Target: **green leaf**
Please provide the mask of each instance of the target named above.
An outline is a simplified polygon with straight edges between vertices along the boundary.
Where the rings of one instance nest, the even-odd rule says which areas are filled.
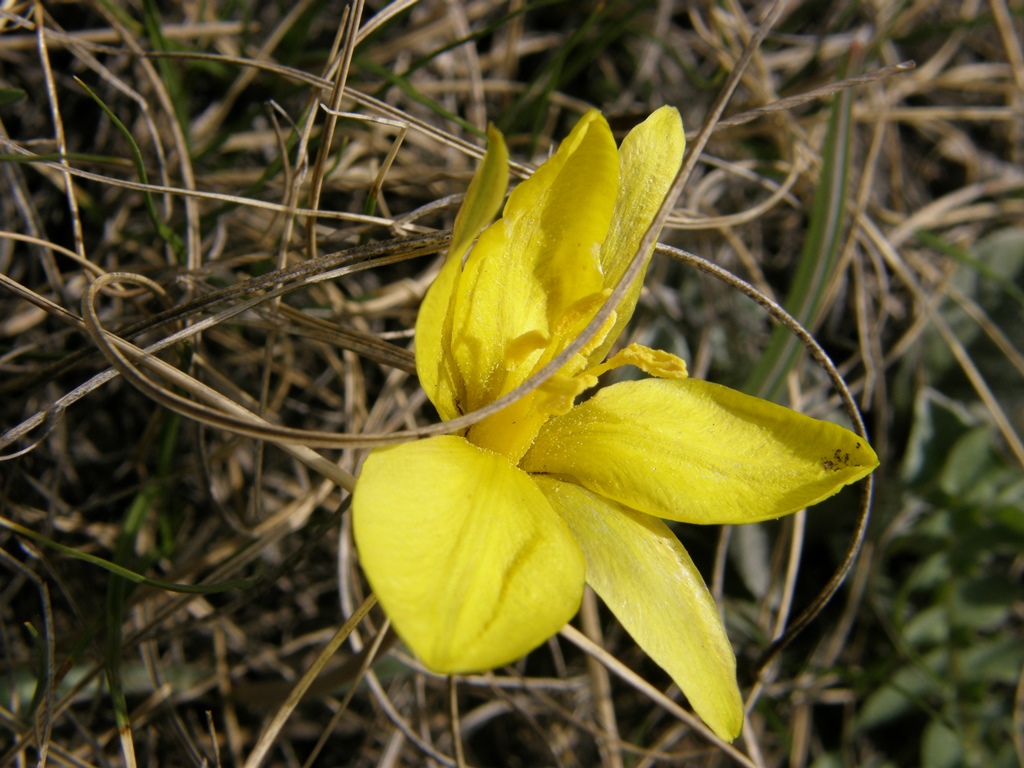
[[[955,441],[945,464],[939,484],[943,491],[954,498],[963,496],[978,487],[979,478],[995,464],[996,457],[992,449],[994,439],[993,430],[986,426],[972,429]]]
[[[932,590],[947,582],[952,577],[948,553],[944,551],[940,551],[927,556],[922,557],[913,568],[904,583],[904,588],[909,592],[916,590]]]
[[[955,610],[955,614],[952,618],[956,625],[978,632],[995,631],[1008,620],[1014,603],[1019,597],[1016,590],[1002,577],[994,574],[974,579],[959,579],[955,582],[953,591]]]
[[[924,387],[917,394],[914,405],[914,418],[901,469],[901,476],[908,485],[920,486],[933,481],[937,478],[946,460],[950,445],[969,430],[979,424],[979,419],[962,403],[952,399],[930,387]]]
[[[934,678],[919,667],[908,665],[901,668],[891,677],[889,682],[876,689],[865,698],[855,720],[855,729],[859,731],[867,730],[887,724],[908,713],[924,707],[916,706],[928,696],[938,692]]]
[[[816,758],[811,765],[811,768],[843,768],[843,762],[839,755],[833,752],[825,753]]]
[[[965,753],[961,737],[942,722],[937,720],[932,720],[926,726],[921,745],[921,765],[930,768],[955,768],[963,764]]]
[[[993,515],[993,519],[1006,529],[1008,533],[1016,534],[1018,536],[1024,536],[1024,503],[1018,502],[1016,503],[1009,503],[997,510]],[[1020,491],[1024,491],[1024,481],[1019,486]]]
[[[27,95],[26,91],[18,88],[12,88],[4,87],[0,89],[0,106],[17,103],[26,99]]]
[[[1024,304],[1024,291],[1017,284],[1024,269],[1024,228],[1009,228],[992,234],[977,243],[971,251],[958,247],[929,232],[917,232],[920,240],[941,253],[960,262],[949,281],[950,286],[974,302],[989,316],[1005,301],[1011,302],[1012,314],[1019,317]],[[947,298],[938,304],[938,313],[964,347],[970,347],[984,333],[977,322],[953,299]],[[923,336],[922,350],[925,368],[934,378],[957,363],[945,339],[933,328]],[[1002,327],[1004,333],[1010,329]]]
[[[987,698],[989,687],[996,684],[1015,686],[1018,681],[1024,661],[1024,644],[1015,637],[1001,637],[996,639],[977,641],[961,652],[959,657],[960,671],[965,682],[983,684],[980,695]]]
[[[971,251],[958,247],[928,231],[918,231],[917,236],[923,242],[941,253],[954,259],[962,265],[954,277],[955,285],[973,296],[988,310],[1005,295],[1009,297],[1024,310],[1024,291],[1016,283],[1016,279],[1024,269],[1024,228],[1009,228],[994,232],[976,243]]]
[[[932,605],[916,613],[905,625],[903,629],[903,637],[907,642],[916,647],[925,647],[934,646],[948,641],[950,632],[947,609],[941,605]]]

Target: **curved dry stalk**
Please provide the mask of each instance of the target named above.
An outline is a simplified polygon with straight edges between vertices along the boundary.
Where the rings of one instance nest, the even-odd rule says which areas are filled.
[[[237,284],[160,313],[148,320],[125,329],[123,341],[144,332],[159,329],[168,323],[189,318],[193,312],[250,293],[267,292],[262,295],[239,304],[212,317],[192,322],[189,326],[154,343],[144,350],[144,356],[150,356],[276,297],[305,286],[402,260],[434,252],[447,244],[448,232],[360,247],[321,258],[314,262],[302,262],[290,268]],[[0,435],[0,449],[5,448],[37,428],[51,422],[52,418],[86,395],[118,375],[117,369],[107,369],[62,397],[47,408]],[[84,321],[73,313],[0,274],[0,283],[76,328],[86,329]],[[336,433],[321,433],[332,446],[348,447],[352,441],[334,439]],[[114,280],[106,272],[97,291],[106,292]],[[291,432],[291,439],[301,445],[304,441],[302,435]],[[375,344],[360,344],[365,351],[372,354]],[[58,369],[78,360],[73,354],[70,363],[66,360],[58,365]],[[371,259],[353,265],[349,262],[365,257]],[[130,283],[134,273],[128,273],[122,277]],[[395,254],[374,259],[374,254]],[[256,432],[273,439],[270,432]],[[408,358],[402,358],[403,364],[408,365]],[[241,423],[251,429],[252,423]],[[19,382],[19,388],[28,385]],[[343,338],[343,333],[333,338]]]
[[[790,198],[791,190],[809,166],[799,159],[790,165],[785,179],[775,187],[767,198],[738,213],[718,216],[691,214],[685,211],[677,211],[670,216],[666,226],[675,230],[722,228],[739,226],[756,220],[770,211],[785,199]],[[715,182],[714,174],[708,174],[702,182],[702,185],[709,185]],[[691,197],[696,197],[695,203],[699,204],[699,190],[695,190]]]
[[[755,288],[726,270],[688,252],[660,245],[657,250],[685,264],[692,266],[718,279],[752,299],[797,337],[814,360],[825,372],[840,396],[844,409],[858,435],[866,437],[866,429],[852,394],[835,365],[811,334],[780,306]],[[840,587],[854,564],[865,539],[870,518],[873,478],[869,475],[862,485],[860,513],[851,541],[839,567],[809,606],[804,609],[783,634],[772,642],[757,665],[758,675],[763,675],[770,664],[781,652],[823,609]]]
[[[300,430],[287,430],[276,428],[268,422],[174,367],[102,329],[94,304],[95,296],[104,283],[115,280],[142,282],[141,276],[133,274],[109,273],[94,283],[83,303],[85,323],[94,340],[114,367],[130,382],[157,402],[170,409],[192,418],[206,417],[215,425],[231,424],[238,427],[236,431],[253,436],[280,431],[290,434]],[[354,488],[355,480],[352,475],[313,451],[305,444],[298,442],[294,444],[282,443],[281,448],[349,492]],[[139,362],[157,370],[177,386],[216,406],[203,406],[158,385],[135,368],[132,362]]]

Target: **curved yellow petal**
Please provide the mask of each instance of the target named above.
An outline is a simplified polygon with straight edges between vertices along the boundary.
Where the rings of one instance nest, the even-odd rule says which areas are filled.
[[[620,168],[619,172],[620,184],[611,226],[601,250],[601,261],[606,287],[613,288],[626,270],[681,167],[685,145],[685,136],[680,116],[675,108],[666,106],[658,109],[626,136],[619,150]],[[643,283],[643,271],[616,309],[618,315],[615,327],[604,342],[591,356],[591,362],[601,362],[633,314]],[[650,259],[650,251],[645,258]]]
[[[603,288],[599,252],[610,223],[618,184],[618,155],[609,127],[599,112],[585,114],[554,155],[511,193],[501,218],[484,231],[469,254],[457,292],[453,315],[452,351],[466,386],[465,413],[488,404],[524,381],[552,341],[552,327],[575,302]]]
[[[490,124],[487,131],[487,149],[477,170],[472,179],[454,223],[449,256],[457,256],[460,261],[473,241],[494,219],[501,207],[508,185],[508,152],[502,133]]]
[[[443,436],[373,451],[364,463],[353,496],[353,530],[364,572],[400,637],[430,669],[442,673],[479,671],[506,664],[526,654],[560,629],[578,610],[584,581],[584,561],[578,545],[532,479],[501,456],[473,446],[461,437]]]
[[[805,416],[783,407],[721,386],[694,379],[652,379],[609,386],[565,415],[550,418],[519,465],[530,472],[560,475],[630,507],[664,518],[693,523],[745,523],[778,517],[824,500],[846,485],[867,476],[879,463],[868,442],[838,425]]]
[[[673,354],[662,350],[655,350],[639,344],[634,343],[627,346],[600,364],[588,369],[586,373],[591,375],[598,376],[610,370],[627,365],[633,365],[649,375],[664,378],[686,379],[688,375],[685,361]]]
[[[452,239],[446,260],[423,300],[416,324],[416,360],[418,376],[427,395],[445,421],[460,416],[460,401],[464,396],[465,386],[455,367],[450,351],[452,318],[451,313],[456,289],[462,274],[462,260],[467,250],[483,229],[493,220],[501,205],[508,183],[508,151],[501,133],[489,125],[487,151],[471,182],[454,224]]]
[[[556,511],[564,518],[583,550],[587,565],[587,581],[600,596],[640,647],[673,678],[700,717],[722,738],[731,741],[739,734],[743,720],[743,705],[737,683],[735,658],[714,602],[692,560],[673,533],[662,521],[613,502],[575,485],[538,476],[537,482]]]

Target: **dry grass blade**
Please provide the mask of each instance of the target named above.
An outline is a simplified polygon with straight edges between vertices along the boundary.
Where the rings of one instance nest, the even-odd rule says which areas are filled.
[[[314,662],[296,684],[292,691],[274,715],[244,763],[245,768],[256,768],[264,762],[285,723],[326,664],[334,655],[356,627],[376,603],[376,599],[371,594],[359,608],[338,630],[322,650]]]
[[[675,702],[627,667],[601,647],[591,641],[587,637],[569,624],[561,632],[562,636],[599,661],[616,675],[641,692],[652,701],[686,724],[703,738],[714,744],[724,753],[740,765],[754,768],[755,764],[730,744],[721,740],[694,715],[681,707]]]
[[[791,110],[817,100],[822,100],[846,90],[869,84],[873,82],[910,72],[917,66],[912,60],[892,66],[880,68],[872,72],[847,78],[797,95],[779,99],[766,106],[751,110],[719,120],[717,124],[718,130],[747,123],[776,112]]]

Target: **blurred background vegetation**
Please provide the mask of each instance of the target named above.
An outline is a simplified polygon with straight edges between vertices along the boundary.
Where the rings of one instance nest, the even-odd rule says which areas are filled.
[[[499,765],[1010,766],[1024,764],[1024,349],[1024,5],[1019,0],[890,2],[797,0],[776,5],[735,0],[425,0],[388,3],[105,0],[43,4],[3,0],[0,16],[0,765],[255,765]],[[677,527],[724,610],[750,712],[744,733],[732,748],[707,739],[678,708],[686,702],[604,611],[588,603],[578,627],[629,668],[615,675],[561,637],[509,669],[450,682],[426,673],[383,631],[379,608],[336,637],[366,597],[345,514],[360,434],[407,429],[436,421],[411,372],[411,328],[491,120],[523,164],[540,162],[587,106],[601,107],[619,135],[664,103],[680,108],[690,136],[711,132],[662,241],[705,257],[781,303],[816,335],[847,380],[882,459],[870,522],[855,490],[785,521],[729,530]],[[684,355],[693,374],[769,396],[819,417],[844,419],[835,390],[799,344],[735,289],[665,255],[655,256],[630,338]],[[864,523],[867,537],[842,589],[795,639],[786,633],[840,567]],[[289,696],[305,671],[321,672],[303,702]],[[740,77],[719,118],[713,108],[734,74]]]

